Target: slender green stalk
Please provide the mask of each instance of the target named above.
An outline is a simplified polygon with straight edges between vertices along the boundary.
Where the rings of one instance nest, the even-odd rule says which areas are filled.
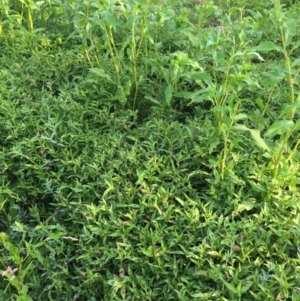
[[[295,102],[295,89],[294,87],[296,79],[299,73],[298,71],[294,78],[292,72],[290,55],[288,51],[288,47],[287,42],[285,37],[285,33],[288,29],[284,29],[284,19],[282,15],[281,17],[281,11],[280,1],[276,0],[273,0],[274,5],[275,9],[275,14],[279,23],[280,34],[282,46],[282,52],[284,56],[285,60],[285,64],[288,72],[288,83],[290,90],[290,102],[293,103]],[[296,110],[294,107],[286,116],[287,119],[293,119],[295,114]]]
[[[294,77],[293,75],[292,70],[292,64],[290,54],[288,50],[289,43],[286,37],[290,35],[291,39],[294,35],[294,34],[284,20],[284,15],[282,15],[280,1],[278,0],[273,0],[275,11],[275,15],[277,19],[279,26],[281,40],[282,46],[282,53],[284,57],[284,60],[288,75],[288,83],[290,91],[290,100],[291,104],[295,104],[295,83],[300,71],[299,69]],[[282,145],[281,145],[277,155],[273,158],[274,169],[273,180],[277,179],[280,163],[288,146],[288,142],[293,132],[295,131],[299,124],[299,120],[292,128],[282,135]],[[285,119],[293,120],[296,112],[296,108],[294,107],[285,115]],[[294,150],[288,158],[287,161],[291,160],[294,153]],[[297,141],[296,148],[294,149],[295,151],[298,145]]]
[[[226,161],[228,153],[228,142],[230,133],[230,129],[231,129],[235,121],[235,117],[238,112],[240,104],[241,104],[241,99],[240,99],[237,94],[236,96],[238,100],[235,106],[234,107],[231,117],[231,121],[228,129],[225,128],[223,132],[224,132],[223,139],[224,137],[224,144],[223,155],[222,164],[221,179],[224,180],[225,173],[226,167]]]
[[[113,63],[116,73],[116,78],[117,86],[120,87],[121,85],[121,81],[120,76],[121,68],[120,61],[118,58],[117,52],[116,48],[114,44],[114,41],[111,30],[109,26],[109,25],[104,24],[103,27],[104,33],[105,31],[105,36],[109,49]]]
[[[286,151],[288,145],[288,141],[291,136],[295,130],[295,129],[299,127],[300,123],[300,120],[298,120],[298,121],[291,130],[287,131],[287,133],[286,133],[281,147],[277,156],[275,157],[274,162],[274,168],[275,166],[274,172],[273,179],[276,179],[278,174],[278,170],[283,156]],[[290,161],[295,153],[299,145],[300,141],[300,140],[298,140],[293,150],[287,159],[287,161]]]
[[[291,161],[292,158],[296,152],[300,144],[300,140],[299,138],[293,150],[290,154],[288,158],[287,157],[287,161]]]
[[[270,93],[269,93],[267,102],[266,103],[262,112],[262,116],[264,116],[267,108],[268,108],[268,106],[271,101],[273,95],[273,91],[274,91],[277,85],[276,83],[272,88]]]
[[[134,87],[135,91],[134,92],[133,109],[135,109],[136,105],[137,93],[138,89],[137,72],[137,54],[136,50],[135,33],[135,18],[133,22],[132,21],[132,25],[131,48],[132,56],[133,72],[132,70],[133,75]]]

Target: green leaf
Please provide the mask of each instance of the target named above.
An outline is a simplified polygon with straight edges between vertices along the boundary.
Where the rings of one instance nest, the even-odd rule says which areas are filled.
[[[199,93],[199,91],[195,92],[191,92],[184,90],[182,91],[181,91],[174,93],[174,96],[177,97],[181,97],[187,99],[191,99],[195,96],[193,95],[198,95]]]
[[[263,80],[263,85],[273,85],[278,83],[285,79],[286,74],[286,70],[287,71],[285,66],[279,66],[275,68],[274,69],[267,72],[263,72],[262,74]]]
[[[223,112],[227,111],[231,112],[232,110],[229,106],[223,105],[216,105],[218,106],[214,106],[210,111],[215,112]]]
[[[23,295],[17,296],[17,299],[15,300],[20,301],[33,301],[33,299],[26,294],[27,295]]]
[[[273,42],[269,41],[267,41],[260,43],[260,44],[252,49],[254,51],[260,51],[266,53],[274,50],[278,51],[282,49],[281,48],[275,45]]]
[[[8,251],[11,258],[17,265],[21,265],[23,260],[21,256],[20,255],[20,250],[19,246],[17,246],[8,241],[3,241],[3,245],[6,250]]]
[[[296,41],[298,42],[293,43],[293,47],[291,48],[290,55],[295,49],[299,48],[300,44],[300,40]]]
[[[289,20],[285,21],[283,25],[285,28],[284,37],[285,35],[285,47],[289,46],[291,44],[292,40],[292,39],[296,34],[296,30],[297,24],[295,19],[287,19]]]
[[[213,257],[218,257],[221,255],[216,251],[209,251],[206,253]]]
[[[20,293],[25,296],[27,295],[28,291],[28,286],[24,284],[23,283],[21,291],[18,293]]]
[[[293,132],[300,130],[300,118],[295,125],[294,129],[293,127]]]
[[[238,207],[236,211],[238,212],[242,212],[246,210],[247,211],[251,210],[254,206],[254,204],[252,202],[246,201],[238,205]]]
[[[191,295],[193,298],[200,298],[207,297],[207,294],[203,293],[199,292],[201,293],[198,293]]]
[[[296,58],[298,59],[293,60],[291,64],[291,67],[299,67],[300,65],[300,58]]]
[[[244,125],[241,125],[239,124],[232,127],[235,128],[237,130],[246,131],[250,131],[250,129]]]
[[[215,141],[210,141],[209,148],[209,154],[211,154],[216,148],[220,143],[220,141],[218,140],[213,140]]]
[[[161,102],[149,95],[145,95],[144,98],[157,105],[160,106],[162,105]]]
[[[266,143],[261,137],[260,135],[260,131],[258,130],[254,130],[250,129],[250,133],[253,139],[257,146],[263,149],[269,151],[267,152],[271,152],[270,148],[269,147]]]
[[[167,105],[170,106],[172,98],[173,92],[173,86],[169,84],[166,88],[164,93],[165,95],[165,100]]]
[[[107,75],[103,69],[95,68],[91,68],[90,71],[90,73],[94,74],[99,77],[104,78],[112,82],[113,82],[108,74]]]
[[[244,131],[249,131],[256,145],[260,147],[269,152],[271,152],[270,148],[268,146],[265,141],[261,138],[260,134],[261,133],[257,130],[250,129],[243,125],[235,125],[233,128]]]
[[[39,263],[43,264],[44,263],[44,259],[40,252],[36,249],[31,251],[31,255],[32,257],[37,259],[39,262]]]
[[[193,71],[188,74],[188,77],[194,80],[198,83],[201,83],[203,81],[207,81],[211,80],[211,75],[207,73],[202,73]]]
[[[248,118],[248,115],[244,113],[239,113],[234,116],[234,121],[236,121],[243,120]]]
[[[245,293],[246,292],[250,289],[253,284],[253,282],[251,281],[249,282],[243,286],[242,286],[241,290],[241,294]]]
[[[264,110],[265,106],[264,102],[262,98],[257,98],[256,101],[257,104],[262,111]]]
[[[201,103],[210,99],[209,98],[207,95],[208,94],[204,94],[202,95],[201,95],[191,98],[191,103],[190,101],[189,105],[195,103]]]
[[[118,88],[116,92],[116,96],[115,96],[116,98],[122,106],[124,108],[127,102],[127,97],[126,92],[123,86],[118,86]]]
[[[176,57],[178,62],[180,66],[190,66],[194,68],[200,68],[200,67],[197,61],[192,61],[194,60],[190,59],[186,53],[180,51],[176,53]]]
[[[258,52],[252,51],[248,53],[257,57],[256,58],[260,61],[265,61]]]
[[[55,240],[62,237],[63,236],[64,236],[68,233],[66,232],[60,232],[56,233],[51,233],[49,236],[46,240],[53,240],[51,239]]]
[[[108,9],[100,13],[101,17],[104,19],[107,24],[112,26],[114,27],[118,24],[118,20],[115,15],[113,11],[110,9]]]
[[[2,195],[0,195],[0,212],[1,212],[4,206],[7,201],[7,199],[4,199]]]
[[[226,281],[221,277],[220,278],[221,280],[229,290],[230,291],[235,294],[239,293],[238,292],[236,288],[231,284]]]
[[[267,131],[265,135],[267,137],[272,137],[276,135],[280,135],[284,134],[288,131],[295,125],[293,121],[291,120],[280,120],[282,121],[277,121],[273,123]]]

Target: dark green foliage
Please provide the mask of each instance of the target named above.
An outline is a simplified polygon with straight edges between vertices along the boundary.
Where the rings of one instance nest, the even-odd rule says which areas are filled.
[[[93,301],[130,300],[186,301],[195,300],[252,300],[300,300],[299,259],[300,244],[299,231],[299,128],[299,68],[298,3],[284,3],[232,1],[128,1],[123,2],[61,1],[57,2],[9,1],[0,3],[1,21],[0,126],[0,300],[32,301],[59,300]]]

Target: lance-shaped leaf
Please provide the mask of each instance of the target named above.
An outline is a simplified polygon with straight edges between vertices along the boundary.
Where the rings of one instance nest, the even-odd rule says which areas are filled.
[[[271,150],[270,148],[264,140],[260,135],[260,131],[255,129],[250,129],[244,125],[235,125],[234,128],[238,130],[247,131],[249,131],[253,140],[257,146],[269,152],[270,154]]]
[[[254,47],[253,49],[252,47],[252,51],[258,51],[266,53],[274,50],[279,51],[283,50],[282,49],[281,47],[275,45],[273,42],[269,41],[266,41],[259,44],[259,45]]]
[[[291,129],[292,129],[295,124],[294,123],[292,120],[281,120],[273,123],[267,131],[265,135],[265,137],[273,137],[276,135],[280,135],[284,134],[290,130]]]

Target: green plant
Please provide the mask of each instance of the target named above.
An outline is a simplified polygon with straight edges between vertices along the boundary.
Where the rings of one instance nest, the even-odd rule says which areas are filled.
[[[297,5],[282,7],[277,3],[246,3],[242,0],[225,2],[168,0],[162,1],[93,1],[1,2],[0,87],[0,254],[0,300],[90,300],[212,300],[299,300],[299,151],[299,79],[297,19]]]

